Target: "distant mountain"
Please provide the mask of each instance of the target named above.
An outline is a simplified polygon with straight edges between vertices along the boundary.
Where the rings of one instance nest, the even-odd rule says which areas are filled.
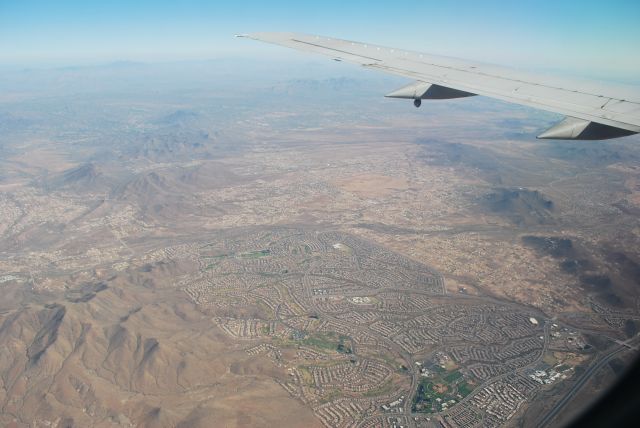
[[[213,147],[213,138],[206,132],[199,130],[192,130],[181,127],[175,129],[150,132],[134,137],[131,142],[123,147],[123,155],[128,159],[135,157],[143,157],[156,162],[199,159],[210,157]]]
[[[536,190],[531,190],[523,188],[510,189],[504,188],[499,188],[486,195],[483,199],[483,203],[490,211],[504,216],[517,225],[531,225],[550,224],[554,223],[552,213],[554,209],[554,202]]]
[[[193,203],[195,194],[208,189],[224,187],[243,182],[243,178],[235,174],[222,164],[214,162],[208,162],[189,168],[164,168],[146,172],[136,176],[125,184],[113,191],[112,198],[120,200],[135,201],[148,214],[165,216],[170,219],[176,216],[175,212],[185,209],[186,204]]]
[[[164,197],[168,194],[180,194],[186,192],[188,189],[175,180],[171,171],[152,171],[137,176],[127,183],[117,191],[117,196],[121,199],[136,199],[141,198],[146,200],[151,199],[155,199],[159,197]]]
[[[606,246],[595,251],[587,249],[574,239],[566,236],[547,236],[525,235],[521,237],[523,244],[533,249],[541,256],[549,256],[557,260],[559,268],[566,274],[573,275],[583,289],[608,305],[618,307],[636,307],[636,291],[640,285],[640,264],[634,255],[626,253],[614,247]],[[625,328],[636,328],[635,324],[626,326]],[[629,338],[636,333],[628,334]]]
[[[537,150],[540,155],[546,158],[554,158],[567,161],[574,165],[576,164],[604,166],[620,162],[639,161],[640,157],[635,149],[617,141],[608,141],[605,145],[600,141],[567,141],[560,144],[541,144]]]
[[[186,126],[195,124],[199,120],[201,116],[199,113],[189,110],[176,110],[176,111],[166,115],[160,117],[154,121],[154,124],[164,126]]]
[[[192,193],[199,190],[223,187],[238,182],[241,178],[235,174],[222,164],[214,162],[209,162],[189,168],[163,168],[140,174],[121,187],[117,192],[118,198],[141,197],[148,197],[154,195],[180,195]]]
[[[294,79],[279,83],[271,87],[271,92],[276,93],[285,93],[291,95],[299,94],[303,93],[307,96],[318,96],[328,91],[331,92],[356,91],[364,89],[371,86],[370,82],[366,80],[342,77],[344,78],[316,79]]]
[[[0,112],[0,132],[13,132],[19,130],[24,129],[32,125],[34,122],[33,120],[24,117],[18,116],[12,113],[6,112]]]
[[[49,190],[65,190],[83,193],[88,192],[104,192],[109,190],[114,184],[114,180],[104,175],[100,168],[95,163],[85,163],[78,166],[71,168],[53,176],[42,179],[40,185]]]

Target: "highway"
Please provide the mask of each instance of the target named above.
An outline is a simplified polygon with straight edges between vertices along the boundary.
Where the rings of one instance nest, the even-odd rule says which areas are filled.
[[[547,427],[549,424],[558,414],[564,408],[595,373],[621,352],[630,350],[630,349],[626,342],[625,344],[619,344],[589,367],[576,383],[573,386],[539,422],[537,425],[538,428]]]

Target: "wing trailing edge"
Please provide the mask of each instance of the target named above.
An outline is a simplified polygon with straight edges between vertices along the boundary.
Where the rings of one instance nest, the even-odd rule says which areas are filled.
[[[355,63],[367,68],[409,78],[416,82],[389,93],[386,97],[414,99],[414,106],[419,107],[422,99],[449,99],[480,95],[508,102],[558,113],[566,116],[564,120],[538,136],[544,139],[609,139],[640,133],[640,88],[591,82],[581,82],[533,74],[498,66],[346,40],[297,33],[253,33],[240,36],[299,50],[328,56],[335,60]]]

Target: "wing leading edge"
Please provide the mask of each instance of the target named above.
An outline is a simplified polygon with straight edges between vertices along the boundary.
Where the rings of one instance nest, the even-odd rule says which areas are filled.
[[[423,99],[446,99],[481,95],[505,101],[541,109],[565,115],[566,119],[541,134],[537,138],[562,139],[607,139],[640,133],[640,89],[636,87],[624,87],[588,82],[578,83],[475,62],[332,38],[297,33],[254,33],[239,36],[279,45],[303,51],[325,55],[337,60],[352,62],[368,68],[413,79],[414,83],[388,94],[388,97],[413,99],[417,107]]]

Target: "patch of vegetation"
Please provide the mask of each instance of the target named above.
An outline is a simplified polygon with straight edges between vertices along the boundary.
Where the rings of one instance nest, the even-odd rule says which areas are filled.
[[[442,403],[445,399],[447,395],[437,392],[434,384],[431,380],[423,379],[418,386],[412,407],[412,411],[417,412],[434,413],[442,410]]]
[[[339,343],[336,349],[339,353],[350,354],[352,353],[352,351],[350,347],[346,346],[342,343]]]
[[[412,409],[415,412],[430,413],[436,413],[450,408],[472,392],[475,388],[473,380],[465,377],[465,375],[458,370],[448,371],[437,364],[431,364],[426,367],[426,371],[427,377],[422,377],[413,400]]]
[[[249,258],[249,259],[253,258],[257,258],[264,257],[270,255],[270,250],[266,249],[262,249],[264,250],[250,251],[252,252],[241,253],[239,256],[243,258]]]
[[[465,381],[464,381],[458,384],[458,391],[463,398],[470,394],[470,393],[476,388]]]
[[[323,403],[327,403],[335,400],[340,398],[344,395],[341,391],[337,390],[332,390],[332,391],[327,394],[328,395],[323,396],[320,402]]]
[[[463,377],[462,373],[459,372],[459,371],[455,371],[451,373],[444,377],[444,380],[449,383],[452,383]]]
[[[443,374],[447,373],[447,370],[439,365],[433,365],[428,368],[433,372],[439,374]]]
[[[345,354],[350,354],[353,352],[349,338],[344,335],[339,335],[333,332],[328,332],[326,333],[314,333],[313,335],[309,335],[300,341],[303,345],[324,350],[329,350]]]
[[[231,256],[232,255],[226,254],[219,254],[221,255],[209,256],[203,256],[202,258],[209,261],[209,263],[205,268],[205,270],[209,270],[217,266],[221,260],[222,260]]]
[[[395,391],[395,389],[391,381],[387,380],[385,383],[378,388],[371,390],[369,390],[362,394],[363,397],[368,397],[366,398],[372,397],[381,396],[390,394]]]

